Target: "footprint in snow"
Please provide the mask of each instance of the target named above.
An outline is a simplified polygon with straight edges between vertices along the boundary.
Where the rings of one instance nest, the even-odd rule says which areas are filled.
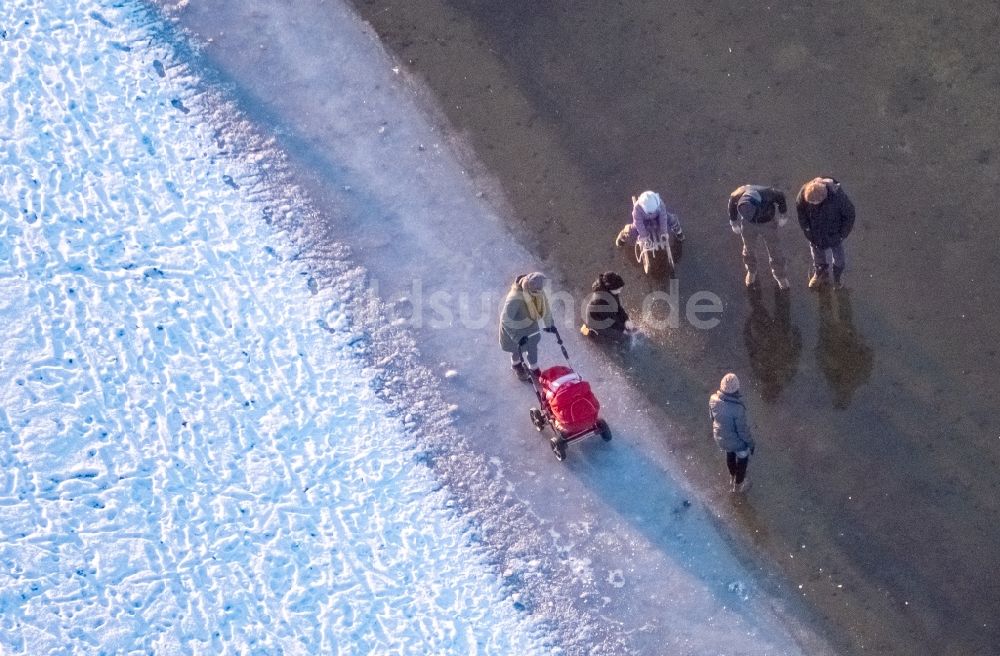
[[[165,69],[164,66],[160,60],[154,60],[152,64],[155,71],[160,78],[166,77]]]
[[[623,571],[619,569],[614,570],[609,570],[607,578],[607,582],[616,588],[622,588],[625,584]]]
[[[186,114],[190,113],[190,109],[186,107],[180,99],[174,99],[170,101],[172,106]]]
[[[110,28],[114,25],[103,16],[103,15],[96,11],[91,11],[89,16],[104,26]]]
[[[234,180],[231,175],[222,175],[222,179],[224,183],[234,189],[239,189],[240,187]]]

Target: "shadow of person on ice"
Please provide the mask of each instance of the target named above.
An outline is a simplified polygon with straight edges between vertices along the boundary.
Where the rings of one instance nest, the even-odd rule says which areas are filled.
[[[762,400],[770,404],[776,402],[784,389],[796,375],[802,347],[801,333],[791,322],[790,293],[775,288],[775,309],[772,317],[764,301],[760,285],[754,285],[746,289],[752,310],[745,321],[743,335],[753,375],[758,383]]]
[[[849,292],[845,290],[830,291],[822,290],[819,294],[819,338],[816,350],[817,362],[832,391],[834,408],[842,410],[848,407],[856,390],[867,382],[872,374],[874,358],[872,349],[868,346],[853,324],[853,313]]]

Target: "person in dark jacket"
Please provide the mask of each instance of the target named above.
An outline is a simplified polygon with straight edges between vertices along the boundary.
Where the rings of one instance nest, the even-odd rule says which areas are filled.
[[[624,308],[620,296],[624,286],[624,281],[619,274],[612,272],[601,273],[592,286],[592,293],[588,300],[581,332],[585,336],[597,338],[617,338],[634,331],[634,326]]]
[[[830,258],[833,264],[833,284],[838,289],[843,287],[843,274],[846,264],[843,243],[852,230],[855,220],[855,207],[837,180],[831,177],[817,177],[803,185],[797,197],[796,205],[800,226],[810,244],[813,266],[808,285],[810,289],[818,289],[829,280]]]
[[[780,239],[779,228],[785,226],[787,208],[785,194],[774,187],[747,184],[739,187],[731,193],[728,206],[728,215],[733,232],[741,236],[743,244],[742,254],[746,272],[745,283],[748,288],[755,283],[757,276],[757,263],[754,251],[757,241],[762,239],[769,258],[772,275],[781,291],[789,288],[789,283],[786,273],[786,261]],[[775,210],[782,215],[775,221]]]
[[[746,477],[749,459],[755,449],[755,443],[750,431],[746,409],[739,393],[740,383],[738,377],[732,373],[727,373],[721,380],[720,389],[711,396],[709,403],[710,415],[713,425],[713,436],[719,448],[726,453],[727,465],[731,478],[731,491],[735,493],[743,493],[750,489],[751,483]]]

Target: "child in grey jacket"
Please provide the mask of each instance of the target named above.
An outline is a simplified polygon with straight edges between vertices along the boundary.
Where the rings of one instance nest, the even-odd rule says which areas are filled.
[[[720,389],[711,396],[709,403],[710,415],[713,425],[713,436],[720,449],[726,453],[727,466],[731,476],[731,492],[745,493],[752,484],[746,476],[749,459],[755,449],[755,443],[750,431],[746,409],[739,392],[740,384],[738,377],[732,373],[727,373],[721,380]]]

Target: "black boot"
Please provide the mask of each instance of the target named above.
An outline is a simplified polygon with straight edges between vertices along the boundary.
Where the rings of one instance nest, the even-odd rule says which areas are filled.
[[[528,371],[523,362],[516,362],[511,365],[514,373],[518,379],[524,382],[528,382],[530,379]]]

